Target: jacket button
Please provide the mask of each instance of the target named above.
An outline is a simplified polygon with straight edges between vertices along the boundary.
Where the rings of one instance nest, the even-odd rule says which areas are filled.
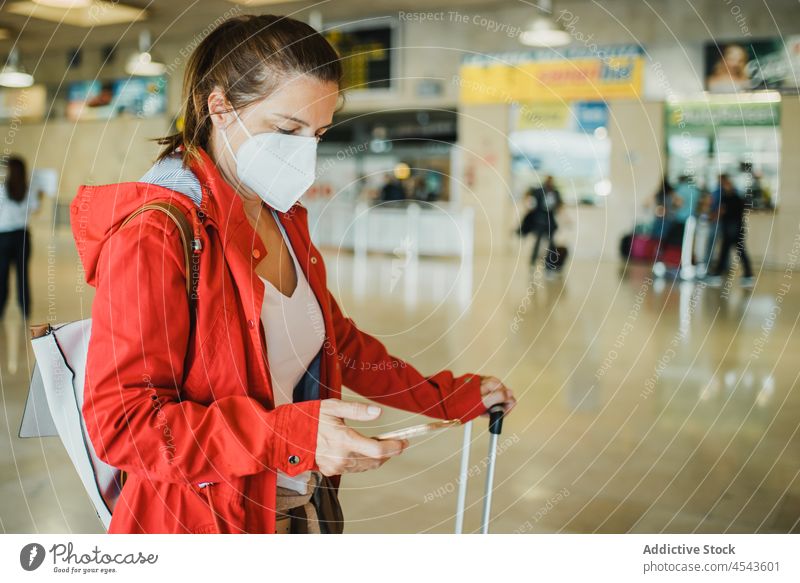
[[[254,248],[252,252],[252,256],[257,259],[261,256],[261,252],[256,248]]]
[[[289,464],[293,465],[297,465],[301,461],[298,455],[291,455],[288,459]]]
[[[312,264],[316,264],[317,262],[317,258],[313,256],[312,256],[310,260]]]
[[[250,319],[249,321],[248,319],[248,325],[251,329],[254,328],[255,324],[254,320]]]

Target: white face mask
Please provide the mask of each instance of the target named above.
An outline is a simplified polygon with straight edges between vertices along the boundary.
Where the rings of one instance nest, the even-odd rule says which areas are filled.
[[[280,212],[287,212],[314,182],[316,162],[317,138],[269,132],[251,135],[238,115],[234,110],[238,122],[249,137],[239,148],[238,154],[234,154],[225,132],[221,134],[229,151],[236,162],[238,178],[251,189],[266,203]]]

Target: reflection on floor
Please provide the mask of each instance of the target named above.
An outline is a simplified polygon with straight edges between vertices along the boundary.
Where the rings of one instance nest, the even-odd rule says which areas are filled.
[[[473,273],[466,273],[457,262],[422,260],[413,266],[396,257],[370,257],[361,265],[348,255],[326,254],[330,287],[349,317],[427,374],[443,368],[497,375],[516,391],[520,403],[505,424],[500,443],[493,506],[492,532],[800,532],[800,395],[798,391],[798,337],[794,333],[800,313],[800,293],[789,272],[763,272],[752,291],[734,285],[716,290],[699,284],[652,281],[646,268],[631,268],[623,274],[615,263],[570,263],[562,277],[551,279],[510,257],[477,258]],[[5,532],[101,532],[100,526],[57,439],[19,440],[16,435],[32,361],[14,306],[9,306],[0,337],[0,368],[5,415],[0,442],[0,525]],[[344,477],[341,496],[350,532],[452,532],[457,493],[461,430],[454,429],[420,441],[379,470]],[[88,316],[92,289],[81,286],[76,258],[66,238],[50,249],[45,240],[34,246],[34,322],[70,320]],[[466,530],[478,529],[488,440],[484,418],[474,424]],[[381,421],[359,426],[367,435],[419,422],[421,418],[387,408]]]

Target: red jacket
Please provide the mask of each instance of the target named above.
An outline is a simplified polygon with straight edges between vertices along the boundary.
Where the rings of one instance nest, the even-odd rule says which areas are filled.
[[[88,431],[100,459],[129,473],[109,526],[110,533],[216,533],[219,521],[224,532],[271,533],[275,532],[276,469],[292,475],[316,468],[315,453],[320,400],[313,400],[274,407],[261,314],[264,286],[253,270],[267,250],[245,216],[241,199],[224,180],[209,156],[201,151],[202,162],[190,166],[203,189],[200,209],[188,196],[163,187],[141,182],[81,187],[71,206],[71,225],[88,284],[96,287],[86,370],[84,414]],[[383,344],[358,328],[341,310],[327,288],[323,257],[310,241],[306,209],[299,204],[279,216],[321,308],[326,336],[320,366],[320,398],[339,398],[342,384],[378,403],[439,418],[471,419],[484,412],[477,375],[453,376],[448,370],[426,378],[413,367],[388,354]],[[145,201],[170,200],[190,214],[201,242],[195,333],[190,336],[183,250],[176,225],[160,211],[142,213],[120,229],[120,223]],[[291,456],[299,456],[299,463],[288,463]],[[212,507],[223,520],[213,520]]]

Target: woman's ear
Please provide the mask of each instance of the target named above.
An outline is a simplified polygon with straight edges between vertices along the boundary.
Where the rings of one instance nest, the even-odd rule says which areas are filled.
[[[207,104],[210,117],[213,124],[219,128],[224,128],[230,123],[232,114],[230,113],[232,109],[228,101],[223,92],[219,87],[215,87],[208,97]]]

